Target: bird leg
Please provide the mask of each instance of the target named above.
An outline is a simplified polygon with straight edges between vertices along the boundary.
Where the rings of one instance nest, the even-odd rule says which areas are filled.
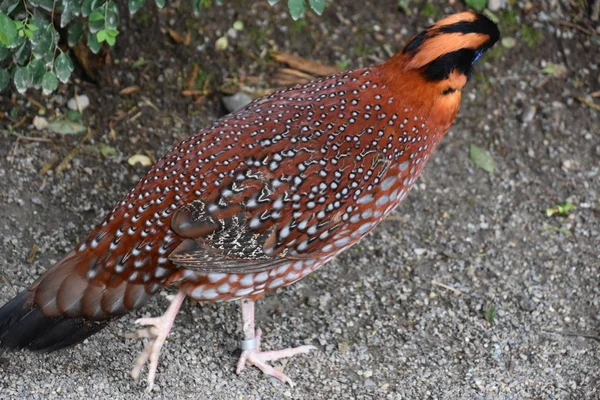
[[[135,323],[147,327],[127,335],[128,337],[139,338],[150,338],[143,351],[138,357],[134,367],[131,372],[131,377],[137,382],[142,369],[145,363],[149,361],[149,370],[147,380],[148,385],[146,391],[150,392],[153,387],[158,364],[158,360],[162,346],[170,332],[177,314],[186,296],[184,292],[180,290],[175,296],[164,314],[160,317],[148,318],[141,318],[136,320]]]
[[[261,329],[255,329],[254,322],[254,301],[244,298],[241,302],[242,326],[245,339],[240,342],[242,353],[237,365],[236,373],[239,375],[247,364],[254,365],[267,375],[272,376],[288,384],[293,387],[294,385],[293,381],[283,373],[277,370],[266,362],[291,357],[300,354],[304,354],[317,348],[311,345],[307,345],[275,351],[260,351]]]

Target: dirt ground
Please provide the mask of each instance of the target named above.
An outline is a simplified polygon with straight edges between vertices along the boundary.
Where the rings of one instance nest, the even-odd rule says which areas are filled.
[[[136,317],[162,314],[167,305],[167,290],[137,314],[128,315],[77,347],[47,356],[22,352],[0,354],[0,399],[158,398],[243,399],[600,399],[600,112],[589,104],[600,104],[591,94],[600,91],[600,28],[591,22],[587,11],[564,0],[532,2],[508,1],[511,5],[497,12],[505,41],[478,63],[477,73],[464,91],[462,108],[456,121],[406,202],[357,246],[305,280],[268,296],[258,303],[257,322],[263,330],[266,349],[312,343],[319,348],[309,355],[278,363],[297,384],[293,389],[249,369],[235,376],[240,330],[237,304],[185,304],[161,355],[155,391],[148,395],[129,378],[129,371],[143,343],[121,335],[133,329]],[[431,7],[413,0],[409,15],[397,9],[398,0],[363,2],[335,0],[329,3],[322,18],[313,14],[293,23],[283,2],[272,8],[264,1],[235,0],[193,16],[184,5],[160,13],[148,3],[133,20],[122,10],[122,33],[110,55],[110,65],[88,76],[79,65],[75,73],[75,83],[46,98],[31,91],[24,96],[2,93],[0,143],[0,304],[12,298],[81,239],[145,173],[148,167],[128,165],[129,157],[138,153],[157,158],[176,143],[226,113],[218,87],[239,84],[260,90],[275,87],[274,74],[282,65],[270,59],[269,50],[278,50],[350,69],[380,62],[438,16],[461,10],[463,5],[437,1]],[[45,119],[66,111],[66,102],[76,93],[92,100],[81,121],[92,134],[62,135],[33,129],[32,118],[43,110]],[[493,174],[478,168],[469,157],[470,144],[486,150],[496,162]],[[547,216],[544,210],[568,202],[576,207],[565,216]],[[188,45],[175,41],[166,28],[191,37]],[[216,50],[215,41],[229,32],[227,50]],[[187,82],[196,63],[199,71],[191,86]],[[120,95],[122,89],[137,85],[140,90]],[[230,29],[238,19],[245,29],[234,32]],[[196,91],[194,96],[181,95],[185,88]]]

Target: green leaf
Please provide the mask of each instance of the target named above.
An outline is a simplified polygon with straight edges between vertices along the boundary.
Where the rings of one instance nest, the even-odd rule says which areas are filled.
[[[542,71],[544,74],[553,76],[554,77],[562,77],[566,76],[568,71],[565,65],[561,63],[559,64],[554,63],[550,62],[546,66]]]
[[[29,0],[30,5],[35,6],[33,7],[38,7],[50,13],[53,10],[54,6],[54,0]]]
[[[490,20],[496,24],[500,24],[501,22],[499,17],[490,10],[489,9],[485,9],[483,12],[483,14],[489,18]]]
[[[494,303],[490,304],[487,311],[486,310],[485,318],[488,323],[493,323],[496,316],[497,310],[497,309]]]
[[[43,76],[47,69],[43,61],[35,59],[31,61],[27,67],[31,74],[33,87],[38,88],[41,86]]]
[[[102,12],[102,18],[97,20],[97,16],[95,20],[89,19],[88,24],[89,31],[95,34],[96,33],[101,30],[105,29],[106,23],[105,19],[104,18],[103,9]],[[97,12],[98,11],[94,11],[94,13],[92,13],[92,15]]]
[[[104,143],[98,144],[98,148],[103,157],[107,158],[110,157],[114,157],[118,155],[118,153],[116,149]]]
[[[101,9],[97,9],[90,14],[88,19],[90,22],[103,21],[104,19],[104,15]]]
[[[21,0],[5,0],[0,3],[0,12],[7,13],[5,14],[10,15],[13,10],[17,7],[20,1]]]
[[[96,37],[98,42],[101,43],[105,41],[106,41],[107,35],[106,30],[101,30],[96,33]]]
[[[24,65],[29,59],[31,52],[31,42],[29,41],[24,41],[21,45],[13,54],[13,61],[18,65]]]
[[[106,41],[108,44],[108,45],[112,47],[116,42],[116,40],[114,36],[107,35]]]
[[[135,14],[143,5],[145,1],[146,0],[128,0],[128,7],[129,11],[131,14]]]
[[[134,68],[139,68],[147,64],[148,62],[142,58],[139,58],[139,59],[132,63],[131,66]]]
[[[62,52],[56,59],[54,65],[54,70],[59,80],[63,83],[67,82],[71,74],[74,69],[73,64],[69,56],[66,53]]]
[[[17,38],[17,29],[14,21],[6,15],[4,13],[0,13],[0,45],[7,47],[12,47],[15,45]]]
[[[243,22],[238,20],[233,23],[233,26],[234,30],[238,31],[242,31],[244,28],[244,24]]]
[[[59,83],[57,78],[53,71],[48,71],[43,75],[42,84],[42,90],[44,95],[47,95],[53,92],[57,89]]]
[[[112,1],[108,3],[106,14],[105,25],[106,30],[107,29],[115,29],[118,27],[120,20],[119,16],[118,9]]]
[[[166,1],[167,0],[155,0],[156,5],[161,9],[163,9],[165,7]]]
[[[302,17],[305,13],[306,9],[305,2],[305,0],[288,0],[288,6],[290,14],[293,20],[295,21]]]
[[[576,208],[573,204],[569,202],[565,202],[564,204],[560,205],[556,205],[555,207],[547,208],[545,211],[547,217],[550,217],[555,215],[564,216],[568,214],[568,213]]]
[[[476,11],[480,12],[484,9],[486,8],[488,0],[465,0],[466,5],[470,8]]]
[[[68,32],[68,43],[69,47],[73,47],[74,46],[80,41],[83,36],[83,33],[84,29],[83,24],[79,21],[74,21],[70,26]]]
[[[22,94],[32,85],[32,76],[30,70],[26,67],[18,67],[15,72],[13,79],[16,88],[19,93]]]
[[[309,3],[311,7],[318,15],[322,15],[325,5],[325,0],[309,0]]]
[[[8,85],[10,81],[10,76],[9,72],[5,69],[0,69],[0,91],[4,90]]]
[[[93,0],[83,0],[82,4],[81,5],[81,16],[86,17],[88,17],[92,11],[96,7],[92,7]]]
[[[495,162],[493,158],[489,154],[489,153],[483,150],[475,145],[471,144],[470,147],[470,159],[479,167],[489,173],[493,173],[495,169]]]
[[[72,21],[75,16],[76,7],[75,0],[62,0],[61,20],[60,24],[61,28],[65,27]]]
[[[67,119],[72,122],[76,122],[80,121],[82,115],[83,114],[76,110],[68,110],[66,113]]]
[[[88,32],[87,37],[87,45],[88,47],[94,54],[98,54],[101,48],[101,44],[98,41],[95,34]]]
[[[48,128],[50,131],[61,134],[76,134],[85,131],[85,127],[79,123],[60,119],[62,120],[56,120],[49,123]]]
[[[0,61],[4,60],[4,59],[8,56],[9,52],[8,48],[0,46]]]
[[[31,41],[32,45],[32,52],[35,57],[39,59],[43,59],[46,63],[51,63],[54,58],[54,53],[59,37],[58,32],[46,21],[40,18],[35,17],[36,23],[35,25],[41,28],[35,32],[34,37]]]
[[[26,28],[34,32],[38,30],[39,28],[38,26],[30,23],[29,22],[26,26],[28,27]]]

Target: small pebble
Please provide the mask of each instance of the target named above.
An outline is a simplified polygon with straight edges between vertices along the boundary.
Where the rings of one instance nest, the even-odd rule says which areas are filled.
[[[229,112],[233,112],[238,110],[242,108],[251,102],[252,98],[248,95],[239,91],[238,93],[230,96],[223,96],[222,101],[224,105]]]
[[[528,297],[524,296],[520,299],[519,303],[519,307],[520,306],[522,310],[530,312],[535,310],[536,306],[536,304]]]
[[[80,110],[82,111],[86,109],[89,105],[90,104],[88,96],[84,95],[80,95],[69,99],[69,100],[67,104],[68,108],[72,110],[78,111]]]
[[[34,127],[38,130],[43,130],[47,128],[49,124],[46,118],[38,116],[35,116],[33,119],[33,123]]]

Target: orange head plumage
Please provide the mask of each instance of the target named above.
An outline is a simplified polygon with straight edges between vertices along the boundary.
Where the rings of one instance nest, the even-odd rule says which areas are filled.
[[[438,116],[441,125],[450,124],[458,109],[461,98],[461,90],[472,75],[473,65],[481,56],[486,51],[498,41],[500,35],[497,25],[483,15],[472,12],[463,12],[451,15],[437,22],[409,40],[405,47],[382,65],[383,70],[392,85],[428,110],[433,116]]]

